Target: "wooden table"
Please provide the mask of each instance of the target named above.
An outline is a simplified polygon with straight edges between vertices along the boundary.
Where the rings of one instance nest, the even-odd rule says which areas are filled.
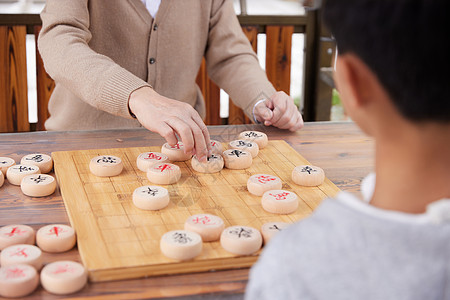
[[[258,125],[216,126],[209,127],[212,139],[227,141],[235,138],[239,132],[246,130],[258,130],[266,132],[270,139],[283,139],[313,164],[320,166],[324,169],[327,177],[343,190],[358,193],[361,179],[373,169],[373,156],[374,142],[366,136],[352,123],[317,122],[307,123],[301,131],[294,133],[273,128],[268,128]],[[132,280],[89,284],[81,291],[71,296],[75,298],[82,297],[117,299],[134,299],[196,295],[202,295],[195,298],[219,298],[237,297],[244,292],[248,276],[248,269],[233,270]],[[45,132],[0,134],[0,156],[10,157],[19,162],[22,156],[31,153],[50,153],[54,151],[69,150],[134,147],[162,145],[164,141],[160,136],[143,129],[130,130],[91,131],[79,132]],[[44,198],[30,198],[23,195],[18,187],[6,182],[0,189],[0,226],[12,224],[28,224],[36,229],[50,223],[69,223],[60,192],[56,191],[52,196]],[[80,261],[79,252],[75,249],[65,253],[49,255],[45,254],[44,259],[45,263],[63,259]],[[40,287],[27,299],[54,299],[58,297],[49,294]]]

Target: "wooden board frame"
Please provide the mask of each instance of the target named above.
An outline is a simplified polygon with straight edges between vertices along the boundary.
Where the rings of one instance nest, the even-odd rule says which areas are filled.
[[[277,220],[291,223],[308,216],[317,205],[325,198],[335,196],[339,189],[327,178],[320,187],[301,187],[291,181],[291,172],[296,165],[309,164],[305,159],[284,141],[270,141],[268,146],[260,151],[250,168],[245,170],[232,170],[226,169],[214,174],[203,174],[193,171],[189,161],[176,163],[182,170],[182,177],[178,183],[167,186],[171,197],[170,205],[161,211],[144,211],[137,208],[132,204],[132,193],[138,186],[151,184],[147,179],[145,173],[137,169],[136,158],[140,153],[150,151],[159,151],[161,147],[147,147],[86,150],[53,152],[55,172],[71,224],[77,232],[78,247],[81,258],[89,273],[90,280],[96,282],[169,274],[188,273],[214,270],[250,267],[257,259],[257,254],[249,256],[236,256],[224,250],[218,242],[203,243],[203,253],[192,261],[178,262],[163,256],[159,249],[159,239],[168,230],[183,229],[183,225],[188,216],[198,213],[212,213],[223,218],[226,226],[237,225],[253,226],[259,230],[263,223]],[[246,188],[247,180],[252,174],[265,173],[275,175],[283,180],[283,188],[295,192],[299,197],[299,208],[292,215],[278,215],[265,212],[260,205],[260,197],[249,194]],[[119,176],[103,178],[92,175],[89,171],[89,160],[98,155],[115,155],[121,157],[124,163],[124,170]]]

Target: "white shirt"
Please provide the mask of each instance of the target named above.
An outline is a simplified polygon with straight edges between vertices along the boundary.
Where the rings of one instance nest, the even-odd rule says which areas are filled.
[[[158,11],[159,7],[161,3],[161,0],[142,0],[142,1],[146,7],[153,18],[155,18],[156,15]]]
[[[445,222],[450,222],[450,199],[445,198],[443,199],[437,200],[427,205],[426,212],[421,214],[413,214],[390,210],[381,209],[370,205],[371,200],[375,189],[376,177],[375,173],[371,173],[364,178],[361,184],[361,192],[363,196],[363,201],[348,193],[344,192],[339,193],[336,198],[338,201],[362,213],[382,219],[416,223],[432,223],[437,224]]]
[[[279,232],[265,247],[258,261],[252,268],[245,300],[298,299],[322,299],[326,300],[369,299],[397,300],[450,299],[450,243],[450,199],[442,199],[429,204],[425,213],[415,214],[386,210],[375,207],[346,192],[342,192],[337,195],[336,200],[326,199],[316,209],[311,216]],[[365,182],[368,199],[373,198],[370,194],[376,177],[372,174]]]
[[[143,3],[146,7],[149,12],[154,19],[158,11],[159,7],[161,3],[161,0],[142,0]],[[259,122],[256,118],[255,113],[255,109],[258,104],[265,101],[267,99],[262,99],[260,100],[254,104],[252,113],[253,115],[253,121],[254,119],[255,123],[259,124],[262,122]]]

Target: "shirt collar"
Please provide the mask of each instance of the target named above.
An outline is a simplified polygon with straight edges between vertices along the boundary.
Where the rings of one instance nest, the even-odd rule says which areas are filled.
[[[352,208],[370,215],[382,218],[401,222],[424,223],[429,223],[438,224],[450,222],[450,199],[445,198],[433,202],[428,205],[425,213],[421,214],[412,214],[401,212],[381,209],[373,206],[369,203],[372,198],[375,187],[376,177],[375,173],[370,173],[361,181],[361,190],[363,201],[351,194],[346,192],[338,193],[337,200],[346,205]]]

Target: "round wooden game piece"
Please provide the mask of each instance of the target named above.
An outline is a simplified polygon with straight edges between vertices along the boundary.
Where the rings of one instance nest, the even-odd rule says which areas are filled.
[[[244,169],[249,168],[252,164],[252,157],[250,153],[245,151],[243,151],[236,149],[228,149],[230,150],[225,150],[223,153],[224,164],[226,168],[231,169]]]
[[[35,232],[33,228],[29,226],[25,225],[8,225],[0,228],[0,251],[10,246],[18,244],[28,244],[33,245],[35,242]]]
[[[256,252],[261,248],[262,244],[262,237],[260,232],[256,229],[252,227],[244,226],[231,226],[222,231],[220,239],[221,246],[226,250],[231,253],[239,255],[250,255]]]
[[[46,174],[35,174],[33,175],[28,175],[23,178],[21,182],[21,189],[24,194],[31,197],[42,197],[47,196],[53,194],[56,188],[56,181],[54,177],[50,175]]]
[[[14,185],[20,185],[23,178],[28,175],[38,174],[41,172],[40,171],[39,167],[32,165],[24,165],[18,164],[20,165],[14,165],[10,167],[7,169],[7,173],[6,175],[9,182],[10,183]]]
[[[170,200],[168,190],[162,187],[156,186],[151,186],[145,185],[147,186],[142,186],[135,189],[133,193],[132,199],[135,206],[141,209],[146,210],[159,210],[165,208],[169,204]]]
[[[325,176],[323,169],[319,167],[311,165],[301,165],[296,167],[295,167],[292,173],[292,179],[296,184],[304,186],[316,186],[320,185],[324,182]]]
[[[26,165],[34,165],[39,167],[41,173],[48,173],[52,170],[53,166],[53,162],[52,158],[48,155],[39,153],[34,153],[36,154],[29,154],[23,157],[22,158],[20,163]]]
[[[67,225],[59,224],[52,224],[41,227],[36,234],[36,244],[44,251],[54,253],[58,253],[67,251],[71,249],[75,246],[76,240],[76,236],[75,232],[73,228]]]
[[[10,246],[2,250],[0,254],[0,262],[2,266],[7,266],[17,264],[25,264],[29,265],[33,267],[37,270],[41,269],[43,264],[42,253],[41,249],[33,245],[25,244],[19,244]]]
[[[257,196],[261,196],[267,191],[274,190],[278,190],[282,188],[282,184],[281,179],[277,177],[272,175],[264,174],[255,174],[257,175],[253,175],[248,179],[247,184],[247,188],[250,193]]]
[[[184,230],[176,230],[165,233],[162,237],[160,243],[160,248],[163,254],[168,257],[176,260],[183,261],[192,259],[199,255],[202,251],[202,238],[198,233]]]
[[[212,155],[208,157],[206,162],[200,162],[195,155],[192,157],[191,164],[193,169],[198,172],[203,173],[216,173],[222,170],[224,165],[224,161],[221,155],[216,154],[212,154]]]
[[[156,152],[145,152],[140,154],[137,158],[137,166],[141,171],[146,172],[148,171],[148,168],[157,163],[160,163],[169,162],[169,160],[168,156],[162,153]]]
[[[44,289],[49,292],[53,294],[64,295],[70,294],[76,292],[80,290],[86,285],[87,281],[87,274],[86,270],[82,264],[72,261],[57,261],[48,264],[43,268],[40,275],[41,283]]]
[[[32,293],[37,287],[39,283],[39,277],[35,268],[31,266],[24,264],[14,264],[7,266],[2,266],[0,269],[0,296],[4,297],[13,298],[23,297],[28,295]]]
[[[91,159],[89,166],[91,173],[97,176],[102,177],[110,177],[119,175],[123,169],[123,164],[121,158],[116,156],[108,155],[101,155]]]
[[[259,151],[259,147],[257,143],[251,141],[245,140],[235,140],[230,142],[229,141],[229,146],[231,149],[235,149],[248,152],[251,154],[252,158],[256,157],[258,155]]]
[[[3,185],[4,181],[4,177],[3,172],[0,172],[0,187]]]
[[[224,150],[222,143],[216,140],[211,140],[210,142],[211,146],[211,150],[213,154],[222,155],[222,154]]]
[[[4,176],[6,176],[7,169],[12,166],[16,164],[16,163],[12,158],[6,157],[0,157],[0,169]]]
[[[177,144],[172,147],[167,143],[163,144],[162,149],[161,147],[161,152],[169,157],[170,161],[176,162],[189,160],[192,156],[190,153],[185,153],[185,148],[183,143],[182,142],[178,142]]]
[[[268,138],[266,134],[262,132],[256,131],[244,131],[239,134],[239,139],[252,141],[253,142],[257,143],[259,147],[259,149],[261,149],[265,148],[268,144]]]
[[[219,240],[221,233],[225,227],[223,220],[219,217],[214,215],[208,214],[197,214],[189,217],[186,221],[184,225],[184,229],[188,231],[192,231],[197,233],[201,236],[203,241],[207,242]]]
[[[284,222],[270,222],[262,225],[261,229],[262,237],[263,235],[264,244],[267,244],[272,238],[274,236],[279,232],[288,227],[291,224]]]
[[[288,214],[292,213],[297,210],[298,206],[298,198],[296,194],[292,192],[284,190],[271,190],[264,193],[262,197],[261,202],[263,209],[270,213],[283,214]]]
[[[181,171],[180,167],[174,164],[168,163],[158,163],[149,168],[147,172],[147,176],[148,180],[156,184],[162,184],[164,185],[176,183],[181,177]]]

